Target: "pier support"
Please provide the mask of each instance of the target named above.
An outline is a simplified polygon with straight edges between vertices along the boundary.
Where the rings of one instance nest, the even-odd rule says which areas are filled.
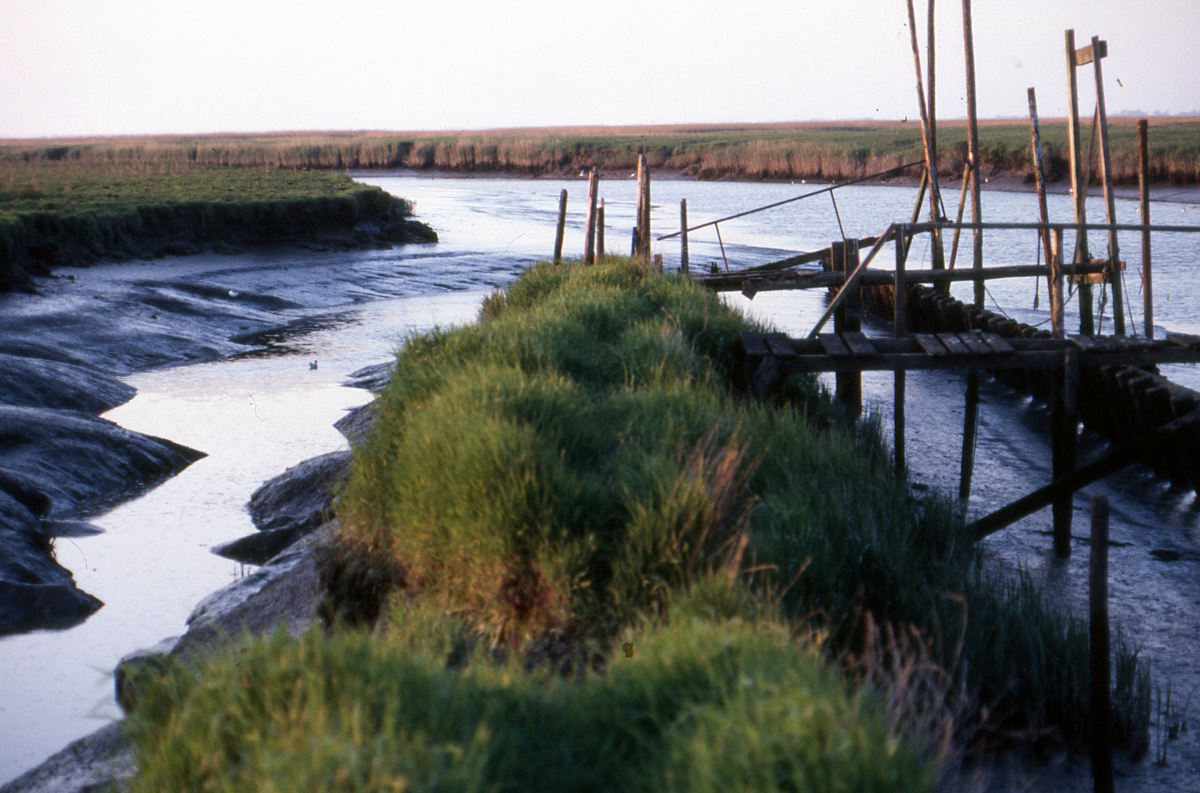
[[[834,315],[835,333],[854,332],[862,331],[862,309],[860,287],[854,283],[846,298],[837,309]],[[837,401],[845,407],[852,416],[857,417],[862,414],[862,399],[861,372],[840,372],[835,375]],[[860,260],[859,243],[854,238],[843,241],[836,241],[831,244],[831,260],[835,269],[840,271],[847,278],[858,266]]]
[[[901,227],[897,232],[895,243],[895,279],[893,309],[894,337],[901,338],[907,334],[907,293],[906,262],[909,244],[909,235],[906,227]],[[905,406],[906,396],[906,372],[898,369],[894,375],[894,453],[895,469],[898,476],[903,476],[906,470]]]
[[[564,239],[568,192],[566,189],[562,189],[560,195],[554,249],[553,261],[557,263],[561,262]]]
[[[1097,495],[1092,502],[1089,578],[1089,638],[1091,749],[1093,781],[1093,790],[1097,793],[1114,793],[1114,774],[1112,750],[1112,729],[1110,632],[1108,606],[1109,503],[1105,496]]]
[[[964,511],[969,503],[973,473],[978,421],[980,378],[980,374],[976,369],[967,374],[962,452],[960,470],[959,497],[960,507]]]

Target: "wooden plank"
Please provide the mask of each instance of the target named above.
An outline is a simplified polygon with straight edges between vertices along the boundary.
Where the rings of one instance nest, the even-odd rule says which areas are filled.
[[[939,341],[935,335],[918,333],[913,335],[921,349],[928,355],[933,356],[943,356],[949,354],[947,348]]]
[[[852,357],[852,353],[839,335],[835,334],[819,334],[818,339],[828,355],[839,358]]]
[[[1168,332],[1167,337],[1168,341],[1178,345],[1191,348],[1200,345],[1200,336],[1183,333],[1176,333]]]
[[[860,357],[866,357],[878,355],[878,351],[865,336],[860,332],[847,332],[842,335],[842,339],[846,345],[855,356]]]
[[[1107,41],[1098,41],[1098,46],[1089,45],[1075,50],[1075,61],[1077,66],[1081,66],[1093,63],[1096,57],[1096,53],[1098,50],[1100,59],[1108,56],[1107,45]]]
[[[768,357],[770,353],[766,345],[764,338],[761,334],[750,332],[742,332],[740,336],[743,347],[748,357],[757,358]]]
[[[935,334],[937,338],[947,349],[952,354],[959,355],[970,354],[970,348],[964,343],[953,333],[940,333]]]
[[[995,353],[1009,353],[1014,352],[1014,348],[1002,337],[995,333],[987,332],[981,334],[982,339]]]
[[[983,355],[992,355],[994,352],[979,336],[977,331],[958,334],[958,337],[973,353]]]
[[[1070,341],[1078,348],[1086,352],[1091,352],[1103,350],[1102,346],[1097,344],[1094,337],[1086,335],[1073,334],[1069,336]]]
[[[772,355],[781,358],[789,358],[796,357],[797,354],[790,341],[786,335],[782,333],[772,333],[766,335],[765,340],[766,344]]]

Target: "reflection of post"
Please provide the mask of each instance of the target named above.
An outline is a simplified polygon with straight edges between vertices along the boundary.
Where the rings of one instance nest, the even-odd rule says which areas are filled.
[[[1074,219],[1076,224],[1086,224],[1086,198],[1087,186],[1082,177],[1078,94],[1074,29],[1065,31],[1068,71],[1069,112],[1068,135],[1072,195],[1074,199]],[[1087,335],[1094,334],[1093,301],[1091,284],[1085,281],[1080,282],[1078,289],[1080,310],[1080,333]],[[1077,230],[1075,252],[1073,258],[1074,263],[1087,263],[1089,259],[1087,232],[1082,226]]]
[[[1140,119],[1137,124],[1139,143],[1139,192],[1142,224],[1146,227],[1142,231],[1142,256],[1145,336],[1150,339],[1154,337],[1153,324],[1153,300],[1151,254],[1151,237],[1149,229],[1150,219],[1149,191],[1148,134],[1148,119]]]
[[[564,238],[566,213],[568,194],[567,190],[563,189],[560,194],[557,224],[553,261],[558,264],[561,261]]]
[[[686,199],[681,199],[680,205],[681,225],[681,248],[680,273],[686,276],[689,272],[688,230],[687,211]]]
[[[590,172],[589,177],[588,202],[588,210],[585,228],[585,242],[584,263],[588,265],[593,264],[595,260],[596,225],[598,182],[598,170],[593,167]]]
[[[1077,355],[1075,349],[1066,349],[1063,354],[1063,369],[1055,390],[1051,424],[1052,434],[1052,476],[1055,481],[1059,480],[1073,472],[1076,466],[1076,449],[1078,430],[1077,388],[1079,375]],[[1055,499],[1052,506],[1055,553],[1063,557],[1071,554],[1071,531],[1073,504],[1073,493],[1069,492]]]
[[[907,227],[902,226],[898,229],[895,241],[895,251],[894,336],[898,338],[907,334],[907,282],[906,278],[907,240]],[[903,476],[906,466],[905,421],[906,374],[903,370],[896,370],[894,377],[894,451],[896,475]]]
[[[1090,616],[1089,622],[1090,668],[1090,709],[1092,762],[1094,789],[1097,793],[1112,793],[1114,786],[1111,725],[1112,715],[1110,685],[1111,673],[1108,595],[1109,504],[1106,496],[1096,495],[1092,502],[1089,584]]]
[[[964,511],[969,503],[971,488],[978,422],[980,375],[977,370],[971,370],[967,376],[964,418],[963,441],[960,472],[959,498],[960,506]]]
[[[597,258],[602,258],[605,254],[605,203],[603,198],[601,198],[597,212],[596,239],[596,252]]]

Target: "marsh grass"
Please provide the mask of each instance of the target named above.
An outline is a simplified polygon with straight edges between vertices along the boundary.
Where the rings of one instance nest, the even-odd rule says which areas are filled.
[[[629,174],[644,153],[651,167],[706,178],[846,180],[923,159],[919,122],[861,121],[730,125],[670,125],[639,127],[578,127],[442,132],[314,132],[6,142],[0,145],[0,162],[71,161],[104,165],[123,164],[145,167],[199,164],[256,168],[339,170],[350,169],[409,169],[536,174],[574,174],[590,166]],[[1200,122],[1193,118],[1153,118],[1150,139],[1151,179],[1184,183],[1200,182]],[[980,126],[980,153],[985,175],[1005,172],[1031,176],[1028,123],[1019,121],[989,121]],[[1136,183],[1136,132],[1132,118],[1114,117],[1110,122],[1114,178],[1121,183]],[[966,155],[965,124],[948,119],[939,123],[939,169],[947,178],[960,176]],[[1044,148],[1052,179],[1065,178],[1067,157],[1066,125],[1062,119],[1043,119]]]
[[[1083,623],[1050,610],[1025,576],[1009,582],[983,571],[979,552],[949,503],[915,496],[896,478],[872,426],[849,426],[811,379],[789,380],[778,399],[759,404],[730,389],[734,342],[748,321],[692,282],[612,258],[595,267],[541,264],[486,300],[476,325],[412,336],[399,353],[375,433],[359,448],[337,510],[344,536],[326,555],[331,633],[262,642],[200,670],[179,670],[156,690],[133,727],[142,771],[134,789],[190,788],[383,789],[403,777],[409,788],[622,790],[929,789],[944,758],[965,744],[1033,737],[1077,744],[1087,737],[1087,633]],[[1120,738],[1135,751],[1145,744],[1149,678],[1133,652],[1118,642],[1114,696]]]

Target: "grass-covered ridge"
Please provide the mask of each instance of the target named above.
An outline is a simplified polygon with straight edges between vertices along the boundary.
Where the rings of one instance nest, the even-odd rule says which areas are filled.
[[[575,175],[592,165],[627,175],[635,166],[639,154],[645,154],[651,167],[703,178],[846,180],[923,159],[919,120],[872,121],[535,128],[439,132],[301,132],[75,139],[0,142],[0,162],[69,161],[98,164],[121,163],[155,167],[177,163],[280,169],[431,169],[464,172]],[[1155,117],[1150,120],[1149,152],[1151,181],[1195,184],[1200,178],[1200,120],[1193,117]],[[994,120],[980,125],[980,151],[983,175],[1014,174],[1032,176],[1028,121]],[[1133,117],[1118,116],[1109,120],[1114,178],[1120,183],[1137,183],[1137,139]],[[966,155],[966,128],[963,120],[942,120],[938,124],[939,169],[946,178],[960,179]],[[1042,118],[1041,129],[1051,180],[1066,179],[1068,153],[1065,120]]]
[[[387,228],[397,240],[430,238],[429,230],[410,220],[411,206],[377,188],[359,184],[342,174],[257,168],[240,169],[188,163],[87,162],[33,158],[0,161],[0,290],[17,284],[21,268],[36,273],[56,264],[79,264],[103,257],[142,256],[166,249],[180,252],[211,242],[253,243],[282,241],[324,231],[352,232],[359,223]]]
[[[278,639],[196,671],[176,670],[134,717],[144,787],[217,787],[243,772],[287,790],[323,778],[339,789],[366,789],[401,775],[419,790],[442,778],[453,789],[922,790],[931,786],[943,741],[1017,729],[1083,740],[1087,721],[1087,639],[1082,624],[1050,611],[1026,580],[1007,584],[988,577],[968,535],[944,503],[912,497],[869,428],[851,429],[810,380],[794,380],[777,402],[754,404],[729,386],[735,340],[747,321],[688,280],[647,271],[626,260],[593,267],[539,265],[486,302],[477,325],[413,337],[397,357],[395,378],[380,400],[379,427],[357,455],[338,513],[344,533],[329,560],[331,632],[297,641]],[[1119,649],[1114,685],[1119,735],[1136,749],[1146,738],[1148,679],[1126,648]],[[364,637],[346,625],[357,622],[374,628]]]

